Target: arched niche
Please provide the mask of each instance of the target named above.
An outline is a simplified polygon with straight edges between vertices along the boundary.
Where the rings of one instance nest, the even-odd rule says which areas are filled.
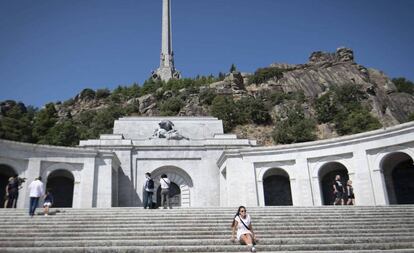
[[[0,208],[4,208],[5,201],[6,187],[9,181],[9,178],[15,176],[17,171],[10,166],[5,164],[0,164]]]
[[[46,189],[50,189],[54,198],[53,207],[72,207],[73,203],[74,183],[74,178],[73,174],[69,171],[64,169],[57,169],[50,173],[47,178]]]
[[[333,186],[335,179],[335,175],[340,175],[342,184],[343,184],[344,188],[349,178],[348,170],[342,163],[336,162],[328,162],[321,167],[318,174],[320,185],[322,196],[322,205],[332,205],[335,199],[333,192]]]
[[[267,170],[263,176],[263,186],[264,198],[265,206],[281,206],[292,205],[292,195],[291,190],[290,179],[288,174],[285,170],[278,168],[272,168]]]
[[[388,197],[389,204],[414,204],[414,170],[413,159],[407,154],[403,152],[394,152],[385,156],[382,160],[380,164],[381,169],[383,173],[385,183]]]
[[[151,172],[151,175],[154,180],[154,185],[155,189],[159,189],[160,185],[161,174],[166,174],[172,183],[176,185],[179,189],[179,194],[177,188],[176,195],[171,198],[179,198],[179,201],[174,201],[180,204],[181,207],[191,207],[190,198],[190,194],[192,186],[193,188],[193,183],[191,177],[182,169],[178,167],[174,166],[165,166],[158,168]]]

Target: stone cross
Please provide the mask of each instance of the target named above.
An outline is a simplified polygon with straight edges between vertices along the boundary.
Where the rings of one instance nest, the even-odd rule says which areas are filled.
[[[180,79],[180,73],[175,69],[174,64],[172,45],[172,41],[171,18],[171,0],[163,0],[162,9],[162,42],[160,60],[160,67],[156,70],[152,72],[152,78],[154,79],[166,81],[170,80],[171,78],[175,78]]]

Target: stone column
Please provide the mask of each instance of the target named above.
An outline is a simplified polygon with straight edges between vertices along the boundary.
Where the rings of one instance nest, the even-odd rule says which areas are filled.
[[[26,175],[27,181],[23,184],[23,188],[20,191],[19,195],[18,204],[19,206],[23,206],[25,208],[29,208],[29,202],[30,196],[29,187],[28,187],[35,179],[36,178],[40,176],[41,162],[41,160],[37,158],[30,158],[27,166]],[[44,182],[45,184],[45,179],[43,177],[42,182]]]

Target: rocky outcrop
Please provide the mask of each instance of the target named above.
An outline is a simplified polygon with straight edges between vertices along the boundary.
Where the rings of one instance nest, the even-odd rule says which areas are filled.
[[[396,93],[397,89],[390,79],[383,72],[373,69],[368,69],[363,66],[356,63],[354,59],[354,54],[352,50],[348,48],[339,48],[333,53],[328,53],[319,51],[311,54],[308,63],[304,64],[287,64],[275,63],[269,66],[283,70],[283,77],[278,79],[273,79],[261,84],[246,88],[252,94],[268,90],[271,90],[286,93],[303,91],[306,97],[313,99],[319,97],[327,91],[333,86],[340,86],[350,84],[358,84],[366,91],[370,105],[373,114],[378,117],[384,126],[394,125],[406,121],[409,114],[413,112],[413,95]]]
[[[232,96],[235,100],[247,96],[251,96],[257,98],[264,97],[263,94],[274,92],[284,93],[303,92],[307,100],[301,104],[306,116],[315,116],[314,100],[334,87],[352,84],[359,84],[366,93],[366,99],[364,103],[379,120],[384,127],[395,125],[407,121],[409,115],[414,112],[414,97],[406,93],[399,93],[393,83],[383,72],[360,65],[356,62],[352,49],[340,47],[334,53],[318,51],[311,54],[307,63],[297,64],[273,63],[269,67],[279,70],[277,76],[261,83],[249,83],[249,78],[253,74],[234,71],[226,75],[223,80],[199,87],[199,92],[210,91],[220,95]],[[178,116],[207,116],[210,112],[209,106],[201,100],[199,94],[192,89],[167,90],[163,87],[158,89],[153,93],[119,102],[122,107],[133,106],[139,115],[146,116],[157,116],[161,113],[159,107],[163,101],[178,95],[186,105],[179,111]],[[64,117],[70,113],[74,115],[86,110],[98,110],[109,106],[105,99],[93,99],[88,92],[84,91],[68,103],[56,104],[59,116]],[[258,139],[261,144],[271,144],[271,129],[275,126],[266,126],[257,133],[253,133],[257,126],[238,127],[233,130],[241,136]],[[318,138],[329,138],[337,136],[333,125],[326,124],[318,126]],[[270,114],[274,117],[282,115],[282,108],[292,106],[286,101],[282,104],[272,107]],[[2,110],[8,107],[7,103],[0,106]]]

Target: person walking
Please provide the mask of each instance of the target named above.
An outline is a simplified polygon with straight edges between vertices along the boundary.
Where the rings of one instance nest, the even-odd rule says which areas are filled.
[[[33,217],[39,201],[39,198],[44,195],[44,185],[41,180],[42,179],[40,176],[34,180],[29,186],[29,190],[30,194],[29,193],[30,198],[29,213],[30,216]]]
[[[352,183],[352,182],[353,181],[349,180],[348,179],[346,188],[347,190],[347,203],[345,204],[350,205],[355,205],[355,197],[353,188]]]
[[[248,215],[246,209],[244,206],[240,206],[234,218],[231,226],[232,230],[232,234],[231,239],[232,242],[235,242],[235,232],[236,234],[237,241],[238,241],[242,244],[247,245],[250,251],[252,252],[256,252],[255,246],[256,236],[253,230],[252,224],[251,223],[251,219],[249,213]],[[237,229],[237,234],[236,232]]]
[[[47,189],[46,194],[44,200],[44,205],[43,203],[44,211],[44,216],[48,216],[49,212],[49,208],[53,205],[54,199],[50,189]]]
[[[151,179],[151,175],[148,171],[145,175],[146,179],[144,186],[143,197],[143,205],[145,210],[148,206],[148,208],[151,209],[153,208],[152,199],[153,194],[154,190],[154,182],[152,178]]]
[[[170,185],[171,183],[166,174],[162,174],[161,177],[160,181],[161,189],[161,206],[165,209],[166,209],[168,205],[169,209],[172,209],[170,199]]]
[[[338,205],[339,203],[342,205],[344,205],[344,196],[345,194],[343,184],[342,184],[340,175],[336,175],[334,185],[333,183],[333,187],[335,198],[333,205]]]

